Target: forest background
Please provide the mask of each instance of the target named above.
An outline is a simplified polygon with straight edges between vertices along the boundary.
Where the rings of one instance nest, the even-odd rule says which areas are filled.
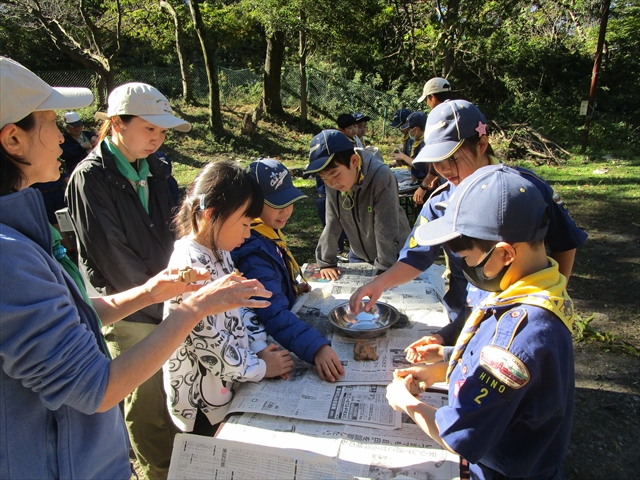
[[[577,223],[589,233],[589,239],[578,252],[569,290],[581,319],[576,324],[576,410],[570,448],[564,466],[569,480],[637,478],[640,461],[640,188],[640,0],[540,0],[362,0],[358,2],[295,0],[158,1],[144,0],[0,0],[0,54],[14,58],[52,83],[63,74],[74,87],[89,78],[98,100],[97,107],[104,107],[107,91],[128,80],[156,84],[170,99],[178,115],[194,124],[189,134],[170,133],[163,148],[174,161],[174,173],[184,189],[206,161],[229,157],[245,164],[260,155],[280,158],[295,174],[295,184],[311,198],[296,203],[296,211],[285,232],[299,262],[314,261],[314,247],[320,232],[313,181],[299,178],[313,134],[334,126],[337,113],[360,111],[372,117],[367,139],[387,155],[401,138],[388,125],[395,108],[428,109],[417,101],[425,81],[434,76],[448,77],[458,96],[476,103],[491,122],[490,140],[501,159],[529,167],[543,176],[563,198]],[[601,26],[607,19],[593,106],[587,117],[579,115],[581,102],[588,99]],[[88,128],[95,128],[95,105],[79,111]],[[229,89],[236,70],[252,79]],[[329,101],[318,102],[313,95],[323,89]],[[591,128],[585,145],[585,120]]]

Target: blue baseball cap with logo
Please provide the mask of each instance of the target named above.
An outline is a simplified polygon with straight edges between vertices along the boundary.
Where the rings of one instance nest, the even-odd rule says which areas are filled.
[[[313,138],[310,144],[309,163],[305,168],[304,177],[307,177],[324,169],[331,161],[336,153],[344,151],[353,150],[354,146],[350,139],[340,131],[331,129],[327,129],[322,131]]]
[[[510,243],[534,241],[544,238],[548,229],[548,207],[539,189],[517,170],[502,164],[481,167],[460,183],[449,199],[444,216],[418,227],[415,232],[414,239],[419,245],[426,246],[440,245],[458,237],[465,236],[483,240],[500,241]]]
[[[250,176],[256,180],[262,189],[266,205],[278,209],[284,208],[301,199],[307,197],[305,194],[293,186],[292,178],[287,168],[280,162],[271,158],[260,158],[250,164],[247,170]]]
[[[465,100],[448,100],[433,109],[428,116],[424,134],[424,146],[413,161],[414,163],[427,162],[439,162],[448,158],[458,150],[466,139],[478,135],[486,135],[487,122],[485,117],[475,105]]]
[[[406,122],[407,117],[413,112],[410,109],[402,108],[395,112],[394,116],[390,125],[392,127],[398,127]]]

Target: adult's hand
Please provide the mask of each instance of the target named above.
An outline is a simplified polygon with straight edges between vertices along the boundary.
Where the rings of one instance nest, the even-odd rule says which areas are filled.
[[[264,288],[264,287],[257,279],[252,279],[248,280],[234,274],[230,274],[220,278],[217,280],[202,287],[188,298],[182,303],[194,308],[203,311],[201,317],[221,313],[233,309],[241,307],[258,308],[264,308],[270,305],[270,301],[256,299],[251,297],[271,298],[272,293]]]
[[[175,297],[183,293],[198,290],[203,286],[193,283],[186,283],[180,280],[179,269],[175,268],[167,268],[148,280],[143,287],[150,296],[151,303],[160,303]],[[196,282],[210,279],[210,273],[204,268],[194,268],[196,275]]]

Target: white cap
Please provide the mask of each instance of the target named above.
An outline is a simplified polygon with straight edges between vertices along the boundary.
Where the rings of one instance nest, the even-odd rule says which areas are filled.
[[[418,99],[418,103],[424,101],[428,95],[445,92],[451,92],[451,86],[449,81],[444,78],[438,77],[434,77],[425,83],[422,96]]]
[[[70,109],[85,107],[93,101],[93,95],[88,88],[62,87],[52,87],[45,82],[32,72],[20,64],[6,57],[0,57],[0,129],[8,124],[18,122],[33,112],[40,111]]]
[[[78,113],[71,111],[64,113],[64,120],[66,125],[74,126],[78,126],[82,124],[82,121]]]
[[[191,128],[191,124],[174,116],[170,105],[166,97],[154,87],[147,84],[134,82],[122,85],[114,89],[109,96],[107,114],[100,112],[96,113],[95,118],[106,119],[118,115],[132,115],[140,117],[156,126],[163,128],[173,128],[182,132],[188,132]]]

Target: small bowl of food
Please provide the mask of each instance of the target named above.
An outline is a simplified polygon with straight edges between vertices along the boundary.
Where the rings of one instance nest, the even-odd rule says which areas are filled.
[[[351,313],[348,302],[337,306],[329,312],[328,318],[333,327],[351,337],[362,339],[368,339],[383,336],[389,328],[399,320],[400,316],[399,312],[392,306],[382,302],[378,302],[367,312],[365,309],[366,301],[361,301],[360,308],[358,314]]]

